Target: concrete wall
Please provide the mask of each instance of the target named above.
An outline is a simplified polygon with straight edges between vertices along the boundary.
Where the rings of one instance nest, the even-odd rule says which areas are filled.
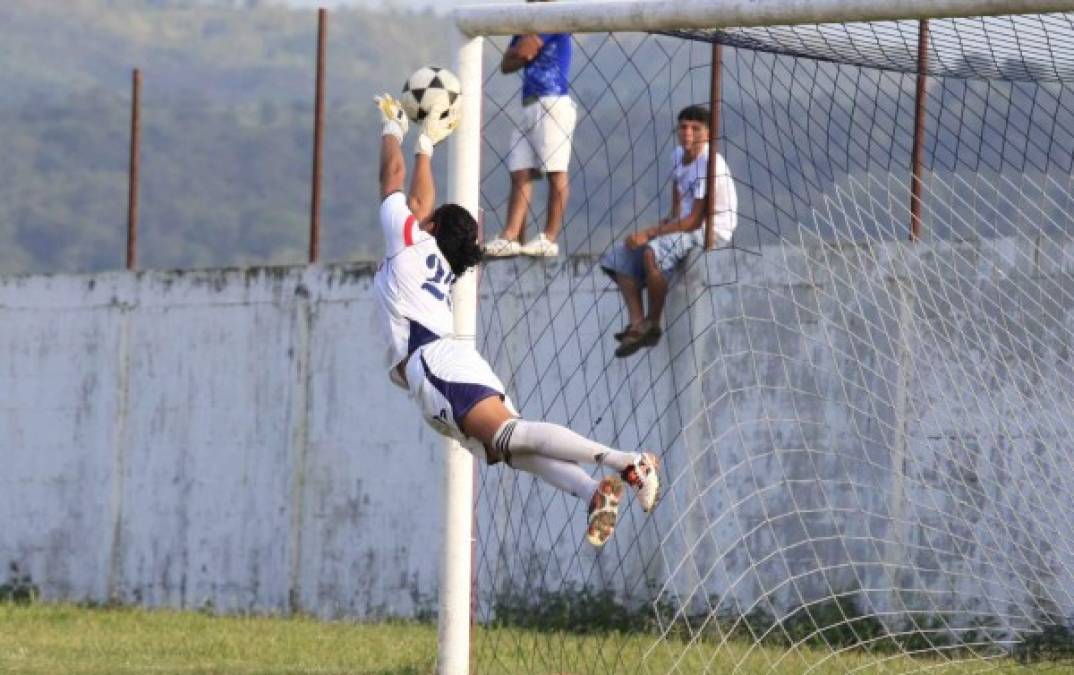
[[[48,598],[106,600],[184,607],[211,605],[221,610],[310,611],[326,616],[408,614],[428,605],[436,589],[438,440],[419,424],[388,424],[410,413],[405,393],[388,386],[369,332],[372,303],[370,270],[357,267],[16,278],[0,283],[0,345],[4,374],[0,379],[0,559],[30,574]]]
[[[778,612],[844,590],[865,589],[863,597],[877,611],[959,611],[963,617],[999,616],[1015,629],[1031,624],[1041,598],[1074,613],[1074,486],[1070,477],[1074,323],[1074,259],[1069,242],[1042,256],[1039,241],[1001,241],[973,244],[772,247],[757,253],[727,250],[694,257],[673,287],[662,344],[629,360],[614,360],[611,334],[623,324],[619,298],[590,260],[494,263],[482,273],[481,345],[525,416],[561,422],[610,445],[660,449],[666,462],[664,501],[651,517],[629,507],[614,540],[599,554],[581,543],[585,506],[504,467],[481,470],[476,571],[484,617],[500,594],[521,588],[551,591],[573,584],[609,586],[636,600],[656,598],[695,612],[766,607]],[[372,326],[371,270],[359,267],[302,268],[18,278],[0,281],[0,560],[30,574],[48,598],[106,600],[222,610],[305,611],[324,616],[407,616],[436,607],[441,442],[417,417],[403,392],[387,384]]]
[[[671,293],[662,345],[627,361],[613,359],[611,334],[623,324],[618,299],[589,265],[551,267],[520,260],[492,271],[483,285],[485,350],[527,414],[555,420],[622,448],[660,448],[666,466],[663,503],[650,518],[629,508],[612,542],[599,554],[577,543],[585,508],[503,468],[487,471],[479,503],[483,556],[478,563],[482,605],[491,615],[496,602],[522,586],[535,598],[575,583],[617,588],[626,600],[682,608],[689,614],[765,612],[779,615],[843,592],[896,628],[909,612],[934,617],[954,633],[992,623],[1001,635],[1037,629],[1045,612],[1074,616],[1074,539],[1066,524],[1074,521],[1074,480],[1064,468],[1074,460],[1074,431],[1068,412],[1074,409],[1074,244],[1033,238],[907,246],[904,242],[836,245],[815,240],[803,228],[800,247],[766,247],[760,254],[728,250],[693,257]],[[661,616],[664,625],[685,619],[684,615]]]

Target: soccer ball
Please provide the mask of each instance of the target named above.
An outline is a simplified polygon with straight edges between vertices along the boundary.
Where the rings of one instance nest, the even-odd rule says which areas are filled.
[[[458,105],[461,88],[458,78],[446,68],[435,66],[423,66],[410,76],[404,85],[400,100],[403,110],[412,121],[418,122],[423,121],[434,106],[441,102],[446,102],[450,108]]]

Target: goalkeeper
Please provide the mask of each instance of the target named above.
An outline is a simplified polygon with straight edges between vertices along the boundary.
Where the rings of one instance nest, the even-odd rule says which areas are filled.
[[[389,380],[410,392],[427,422],[442,435],[454,437],[489,464],[501,462],[536,475],[556,487],[589,502],[586,540],[601,547],[613,533],[624,489],[623,479],[633,487],[645,512],[653,507],[658,493],[657,458],[651,453],[628,453],[605,447],[556,424],[520,419],[504,391],[504,386],[481,355],[470,344],[453,339],[453,314],[450,292],[455,279],[482,260],[475,221],[468,211],[455,203],[434,207],[435,189],[430,164],[435,145],[452,133],[458,123],[457,108],[434,108],[425,120],[415,145],[414,169],[408,195],[403,193],[406,168],[401,146],[409,123],[398,102],[386,94],[375,98],[383,118],[379,180],[381,191],[380,222],[386,245],[385,257],[375,276],[374,287],[382,321],[389,343],[387,358]],[[618,472],[596,482],[579,464],[604,465]]]
[[[676,132],[678,144],[672,155],[672,193],[671,214],[654,226],[635,232],[602,256],[600,266],[618,285],[628,313],[629,324],[614,336],[619,343],[614,356],[624,358],[643,348],[657,344],[662,334],[661,319],[668,288],[667,278],[692,247],[705,247],[706,182],[709,156],[709,111],[706,107],[694,105],[682,109],[678,115]],[[724,158],[717,153],[715,157],[713,218],[709,225],[714,231],[714,239],[720,246],[729,243],[737,222],[737,199],[733,181]],[[648,313],[644,310],[641,289],[648,289]]]

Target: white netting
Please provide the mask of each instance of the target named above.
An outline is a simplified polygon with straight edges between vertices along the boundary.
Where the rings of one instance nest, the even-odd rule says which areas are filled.
[[[1070,229],[1074,120],[1063,49],[1023,53],[1020,71],[1007,52],[982,40],[996,67],[985,67],[965,38],[980,21],[936,25],[928,88],[921,242],[908,242],[915,65],[876,60],[915,42],[916,25],[843,26],[836,63],[815,59],[836,28],[701,34],[738,47],[725,46],[718,144],[736,180],[740,224],[731,247],[692,255],[673,277],[661,343],[628,359],[614,359],[612,334],[627,322],[618,292],[596,263],[611,244],[668,212],[675,113],[687,104],[709,102],[710,43],[678,36],[600,35],[576,37],[571,90],[580,110],[571,170],[571,197],[557,261],[519,258],[488,263],[481,277],[479,344],[526,418],[553,420],[615,448],[655,448],[664,460],[664,497],[651,516],[629,505],[612,541],[598,553],[583,542],[585,504],[508,468],[482,469],[479,479],[475,573],[478,624],[474,668],[480,672],[908,672],[952,665],[972,670],[997,666],[997,659],[1069,658],[1074,610],[1074,436],[1074,241]],[[506,156],[519,80],[495,72],[505,41],[489,42],[484,108],[482,198],[486,238],[501,231],[507,206]],[[1033,34],[1066,35],[1065,15],[1029,21]],[[527,234],[544,224],[544,196],[537,188]],[[1049,74],[1039,81],[961,79],[965,74],[1023,78],[1030,71]]]

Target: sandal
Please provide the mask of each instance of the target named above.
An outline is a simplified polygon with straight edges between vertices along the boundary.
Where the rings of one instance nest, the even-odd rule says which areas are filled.
[[[642,347],[652,347],[658,343],[662,335],[662,331],[658,325],[649,321],[645,321],[642,325],[641,335],[640,339]]]
[[[614,355],[617,358],[625,358],[637,352],[642,346],[641,340],[642,334],[636,331],[628,331],[621,341],[619,345],[615,350]]]
[[[620,358],[625,358],[633,354],[643,347],[651,347],[658,343],[662,333],[661,329],[655,324],[648,321],[644,321],[639,330],[629,330],[624,336],[614,353],[615,357]]]

